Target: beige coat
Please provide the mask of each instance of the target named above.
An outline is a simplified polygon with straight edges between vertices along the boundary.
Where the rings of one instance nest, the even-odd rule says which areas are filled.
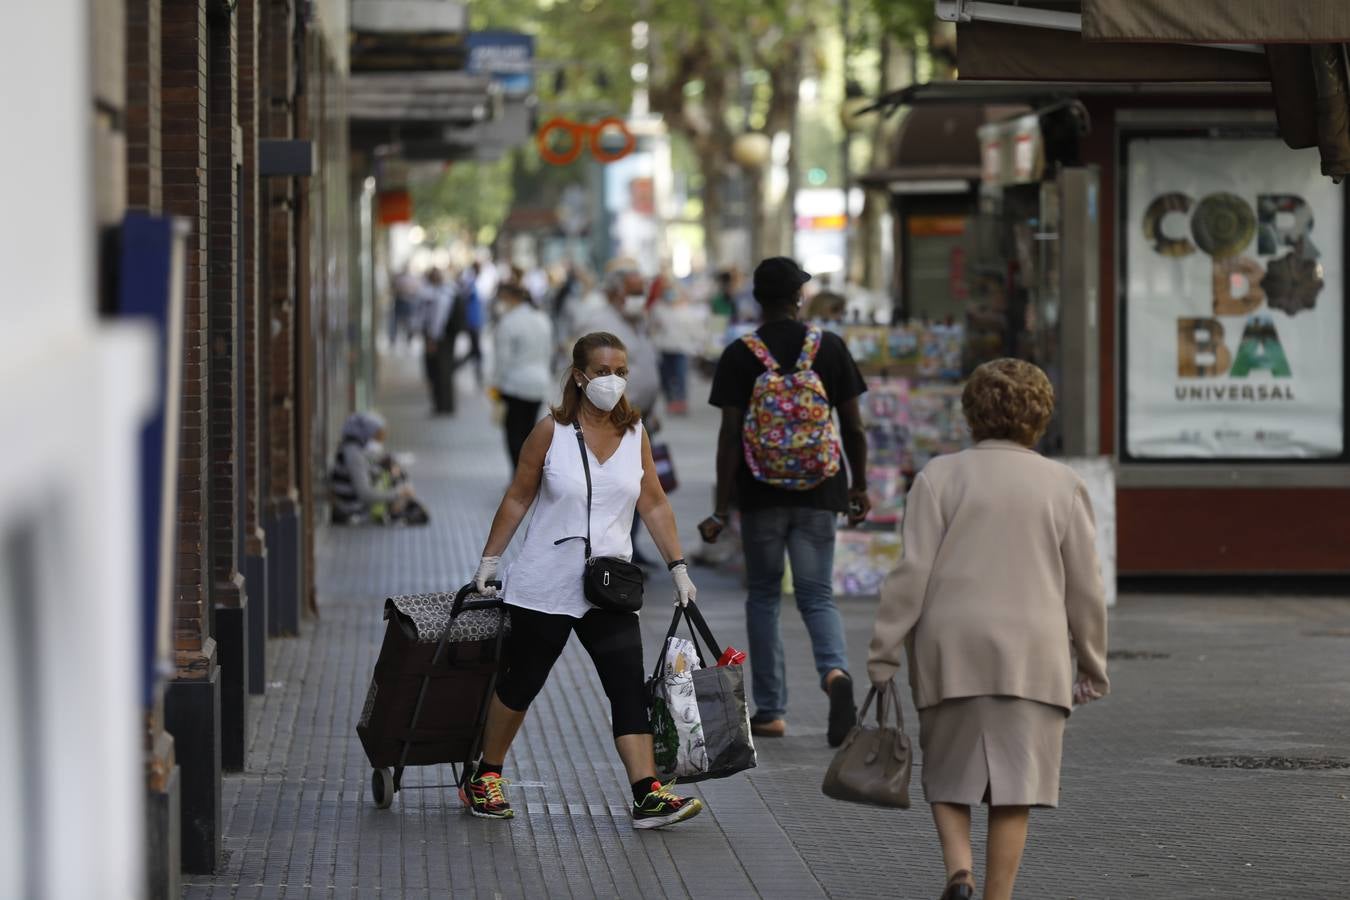
[[[906,506],[903,526],[904,560],[884,582],[869,658],[869,675],[874,683],[890,679],[898,669],[902,644],[907,646],[915,705],[921,709],[954,698],[991,695],[1021,697],[1071,710],[1074,673],[1071,649],[1077,653],[1077,666],[1103,695],[1110,689],[1106,673],[1107,613],[1095,545],[1095,525],[1086,487],[1074,471],[1010,441],[986,441],[969,450],[932,460],[915,479]]]

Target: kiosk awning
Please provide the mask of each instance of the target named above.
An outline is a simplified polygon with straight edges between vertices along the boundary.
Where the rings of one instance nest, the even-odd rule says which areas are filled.
[[[1321,0],[1138,0],[1082,0],[1082,37],[1089,41],[1102,41],[1206,43],[1350,43],[1350,3]]]
[[[961,80],[1010,80],[1088,82],[1181,82],[1268,81],[1269,74],[1264,57],[1258,53],[1243,53],[1215,48],[1165,44],[1146,45],[1086,43],[1078,32],[978,21],[958,25],[957,55]]]
[[[1350,1],[1299,0],[1034,0],[1026,5],[965,0],[937,0],[938,14],[958,23],[957,57],[962,80],[1022,80],[1149,83],[1162,82],[1266,82],[1272,86],[1281,135],[1291,148],[1318,146],[1323,173],[1338,180],[1350,173]]]
[[[932,82],[909,86],[883,95],[858,114],[879,110],[889,112],[901,107],[955,104],[977,104],[1024,107],[1037,107],[1073,97],[1100,96],[1211,96],[1220,95],[1243,96],[1269,96],[1271,88],[1267,80],[1244,82],[1175,82],[1161,83],[1115,82],[1082,83],[1070,80],[1013,80],[971,81],[964,78],[960,80]]]

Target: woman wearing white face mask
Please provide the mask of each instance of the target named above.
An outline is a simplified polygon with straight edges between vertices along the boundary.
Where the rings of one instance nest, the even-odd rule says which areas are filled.
[[[624,343],[613,334],[596,331],[576,341],[560,404],[538,423],[524,444],[515,476],[495,516],[474,581],[480,593],[498,574],[500,558],[532,504],[536,505],[519,556],[505,579],[505,601],[511,608],[511,629],[484,735],[483,755],[461,799],[479,817],[510,818],[514,814],[501,789],[504,758],[528,710],[573,631],[592,658],[610,704],[615,744],[632,786],[634,827],[653,828],[689,819],[703,809],[700,800],[679,797],[658,782],[646,705],[641,635],[637,613],[596,608],[584,597],[582,577],[586,552],[571,537],[589,533],[592,556],[632,559],[630,528],[635,509],[647,526],[673,577],[675,602],[682,605],[697,596],[681,552],[674,513],[660,485],[639,413],[624,397],[629,365]],[[577,428],[582,436],[592,488],[588,519],[586,476]]]

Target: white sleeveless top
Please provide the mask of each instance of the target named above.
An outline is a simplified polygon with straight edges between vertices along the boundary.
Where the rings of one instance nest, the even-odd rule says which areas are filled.
[[[555,545],[556,539],[586,535],[586,481],[574,426],[554,422],[552,442],[546,455],[540,487],[519,555],[507,572],[503,592],[507,604],[547,613],[580,618],[593,608],[584,596],[582,582],[585,555],[584,540],[575,540]],[[592,484],[590,528],[593,555],[632,559],[631,527],[643,475],[641,423],[625,432],[615,453],[602,464],[587,446]]]

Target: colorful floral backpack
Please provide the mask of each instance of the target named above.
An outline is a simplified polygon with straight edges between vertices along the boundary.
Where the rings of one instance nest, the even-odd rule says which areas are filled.
[[[810,326],[794,371],[784,374],[762,339],[754,332],[741,338],[766,370],[755,381],[743,427],[743,445],[746,462],[756,480],[786,490],[810,490],[841,470],[840,449],[830,403],[820,376],[811,368],[823,338],[820,329]]]

